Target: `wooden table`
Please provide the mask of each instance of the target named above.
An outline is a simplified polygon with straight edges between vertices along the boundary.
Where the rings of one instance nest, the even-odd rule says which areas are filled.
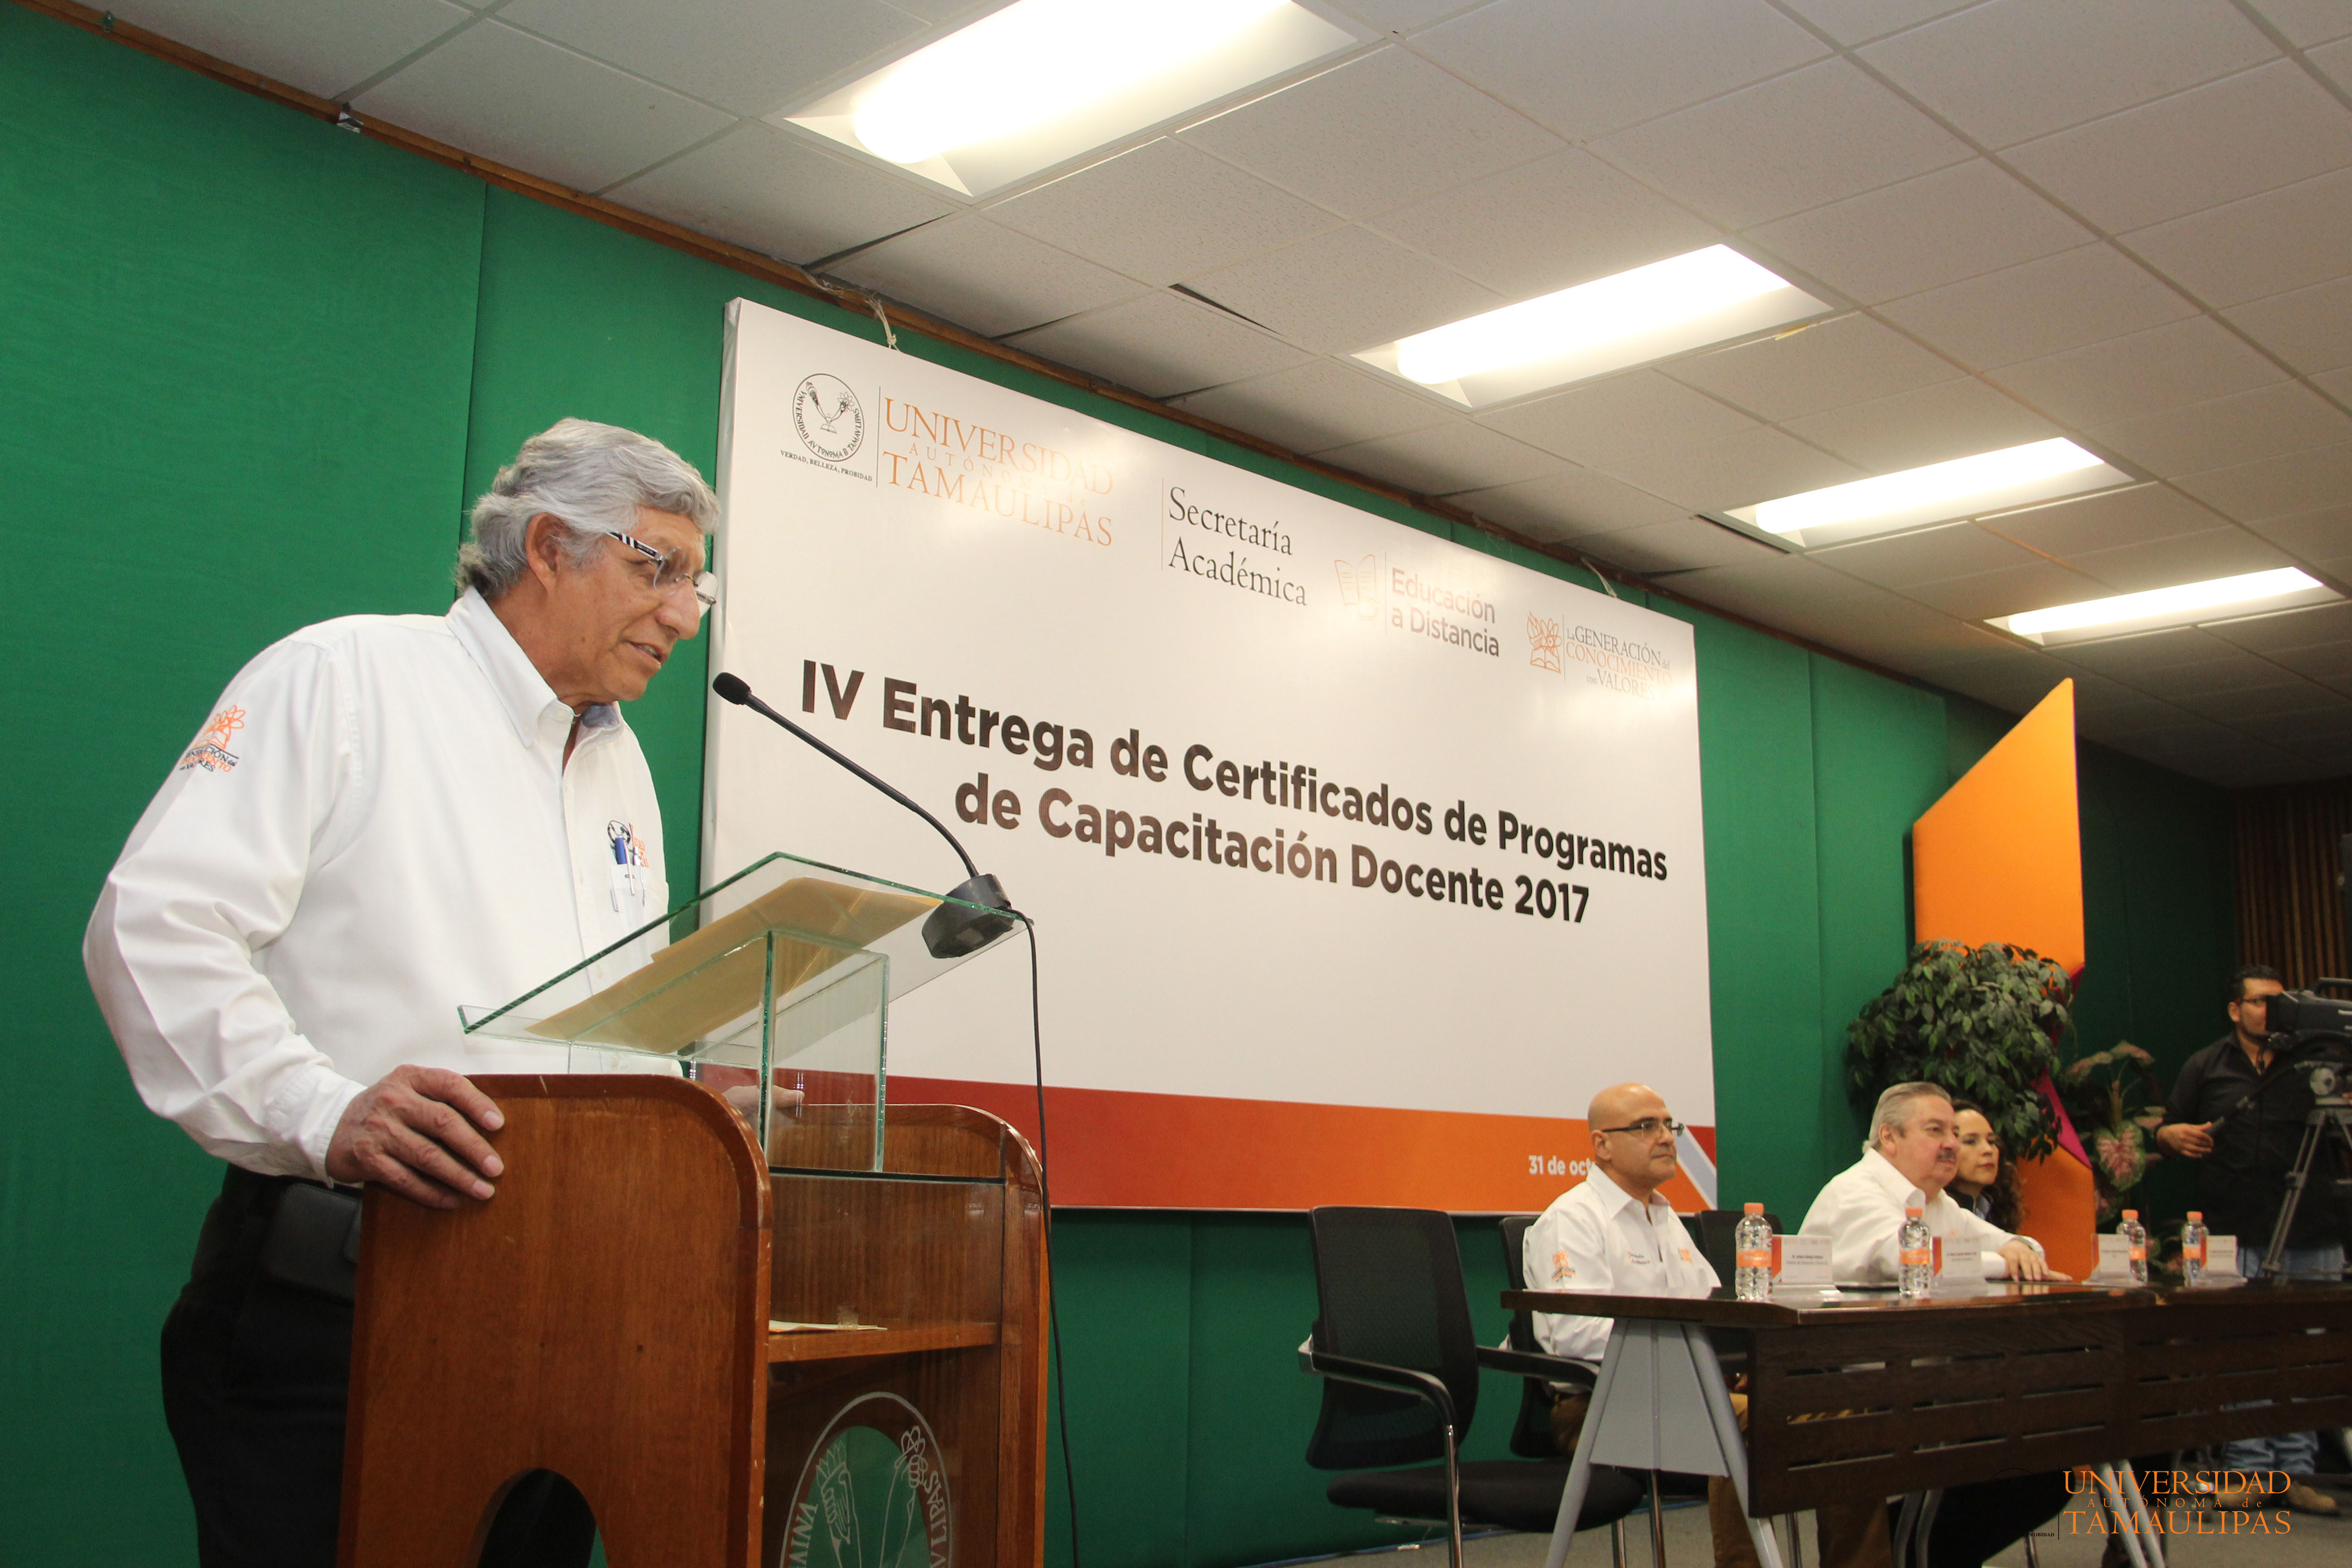
[[[2083,1466],[2117,1467],[2126,1458],[2352,1422],[2352,1286],[2290,1281],[2192,1289],[1993,1284],[1978,1291],[1904,1302],[1889,1291],[1787,1291],[1766,1302],[1518,1291],[1503,1294],[1505,1308],[1616,1319],[1560,1517],[1572,1523],[1590,1462],[1727,1476],[1738,1489],[1767,1568],[1778,1562],[1764,1519],[1858,1496],[1890,1496]],[[1708,1330],[1742,1333],[1748,1349],[1748,1434],[1741,1444]],[[1562,1563],[1572,1531],[1556,1534],[1549,1568]]]

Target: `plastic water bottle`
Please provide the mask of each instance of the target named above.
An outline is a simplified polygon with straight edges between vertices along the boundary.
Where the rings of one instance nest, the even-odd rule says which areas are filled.
[[[2205,1283],[2208,1234],[2201,1211],[2189,1211],[2182,1233],[2182,1271],[2184,1284],[2192,1287]]]
[[[1737,1299],[1743,1300],[1765,1300],[1770,1298],[1772,1284],[1770,1259],[1772,1232],[1760,1203],[1748,1203],[1735,1231],[1736,1270],[1735,1286]]]
[[[1906,1205],[1899,1237],[1900,1271],[1900,1296],[1906,1300],[1927,1299],[1932,1292],[1934,1277],[1931,1237],[1920,1205]]]
[[[2145,1226],[2140,1223],[2137,1210],[2123,1210],[2116,1232],[2124,1240],[2128,1258],[2130,1278],[2135,1285],[2147,1284],[2147,1234]]]

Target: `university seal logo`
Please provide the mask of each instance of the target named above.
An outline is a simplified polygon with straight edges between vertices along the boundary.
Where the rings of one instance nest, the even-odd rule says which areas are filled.
[[[792,1498],[782,1558],[786,1568],[945,1568],[950,1561],[951,1500],[936,1438],[920,1412],[897,1394],[874,1392],[853,1400],[834,1417],[814,1445]]]
[[[821,373],[807,376],[795,390],[792,414],[796,433],[810,452],[827,462],[839,463],[848,460],[862,447],[865,432],[865,413],[856,394],[845,382],[832,374]]]

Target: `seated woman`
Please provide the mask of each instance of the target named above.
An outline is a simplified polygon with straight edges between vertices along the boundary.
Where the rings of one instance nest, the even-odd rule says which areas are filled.
[[[2015,1234],[2020,1217],[2021,1199],[2014,1165],[2003,1159],[1999,1139],[1985,1110],[1972,1101],[1955,1101],[1956,1120],[1959,1148],[1957,1173],[1945,1190],[1958,1205],[2000,1228]]]

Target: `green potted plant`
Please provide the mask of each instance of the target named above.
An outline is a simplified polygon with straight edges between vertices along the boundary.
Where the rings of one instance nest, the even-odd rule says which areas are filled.
[[[2056,1076],[2062,1100],[2092,1157],[2099,1223],[2112,1220],[2132,1197],[2145,1175],[2151,1157],[2154,1128],[2161,1122],[2163,1090],[2153,1070],[2150,1053],[2126,1041],[2069,1064]]]
[[[2040,1085],[2060,1066],[2055,1043],[2071,1024],[2072,981],[2061,965],[2028,949],[1993,942],[1973,947],[1940,939],[1914,946],[1905,967],[1886,991],[1868,1004],[1848,1028],[1849,1088],[1865,1104],[1894,1082],[1925,1079],[1984,1106],[2006,1156],[2013,1160],[2041,1157],[2054,1148],[2056,1129]]]

